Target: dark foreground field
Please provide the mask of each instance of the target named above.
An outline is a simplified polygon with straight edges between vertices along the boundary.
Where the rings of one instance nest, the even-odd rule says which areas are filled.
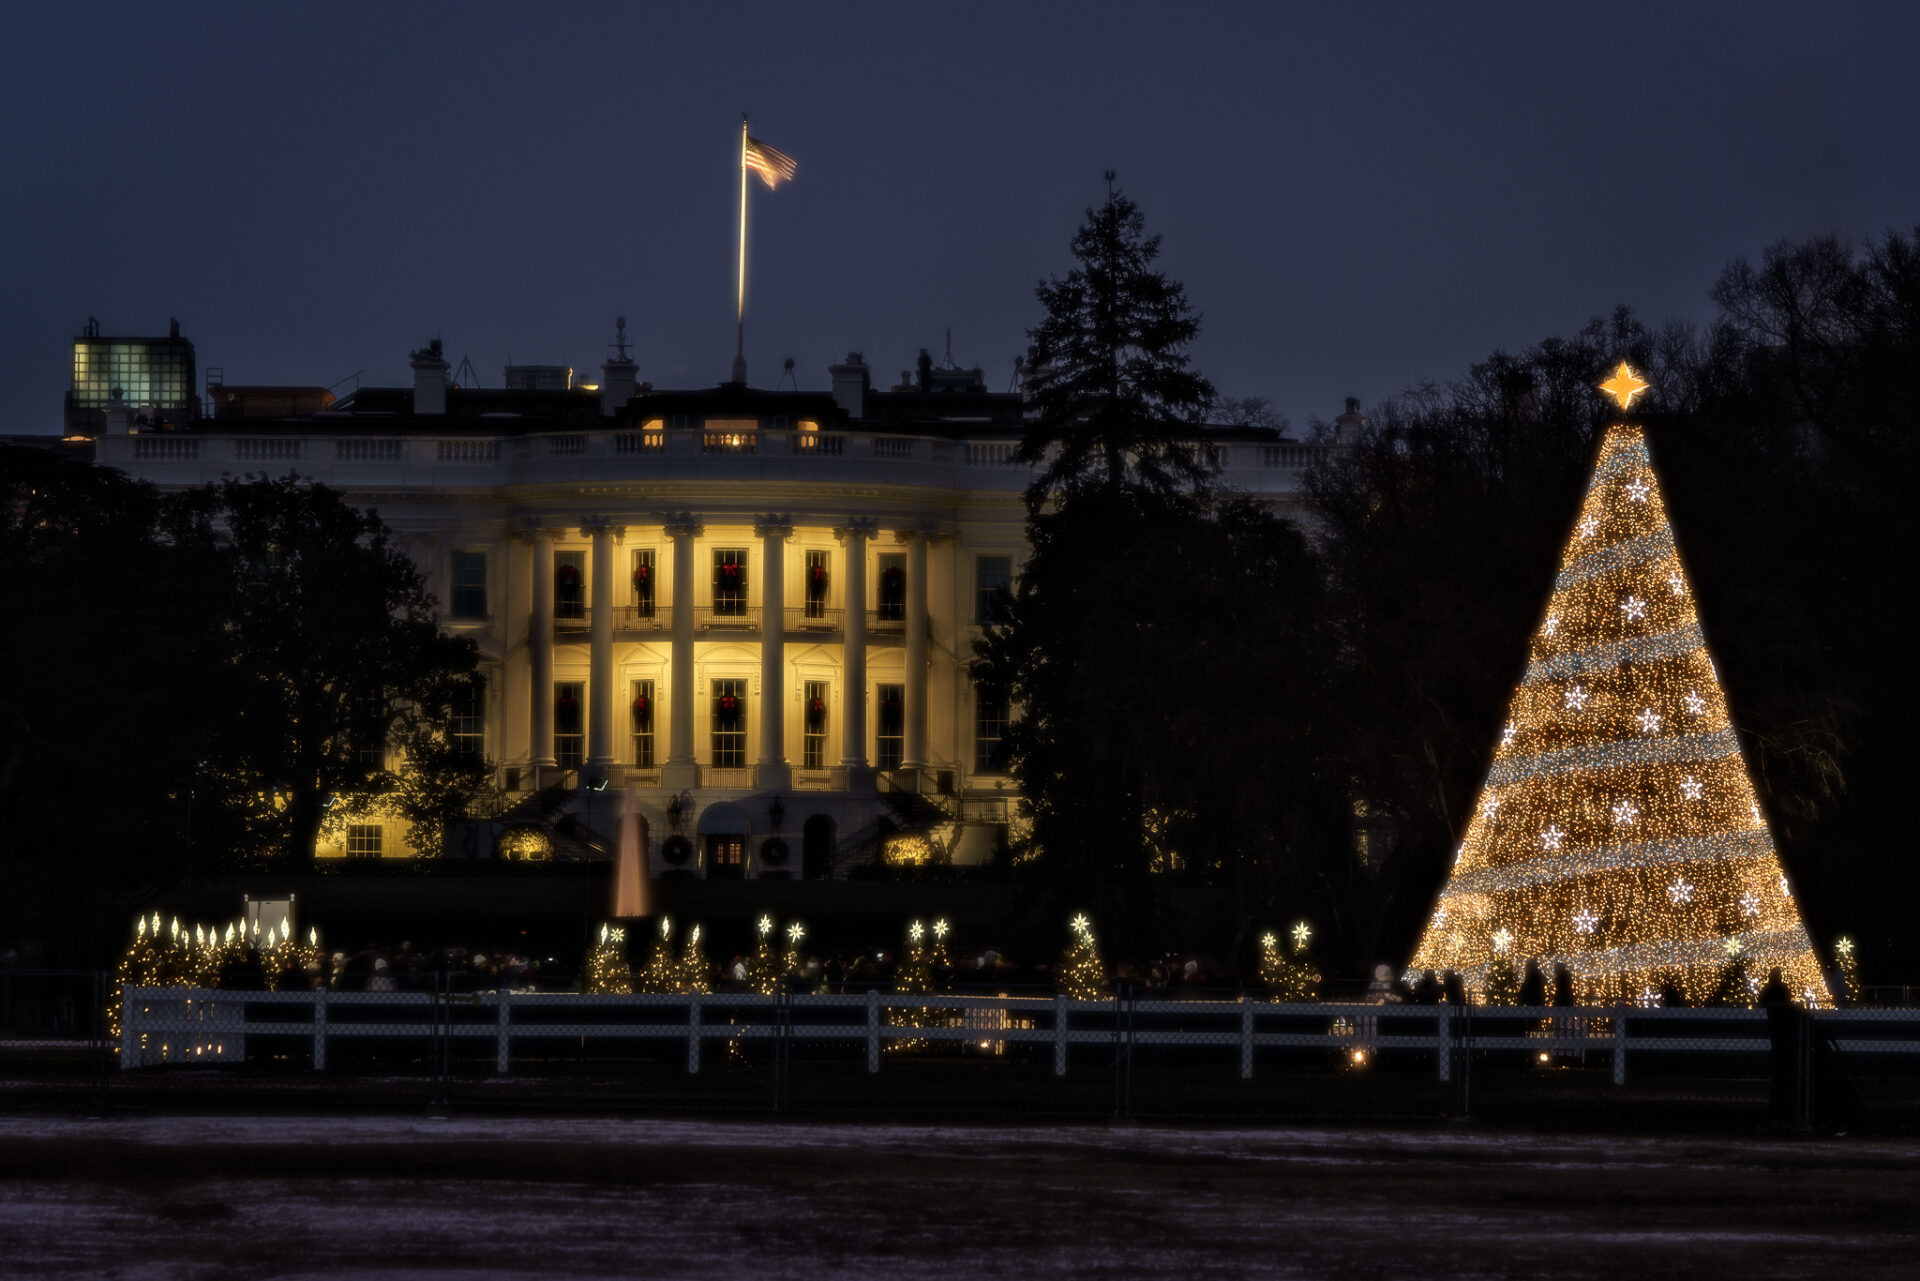
[[[0,1121],[0,1272],[9,1277],[233,1278],[278,1277],[821,1277],[1232,1276],[1485,1277],[1911,1277],[1920,1236],[1920,1141],[1883,1139],[1538,1137],[1463,1129],[1415,1131],[853,1126],[618,1119],[460,1120],[168,1117],[117,1121]]]

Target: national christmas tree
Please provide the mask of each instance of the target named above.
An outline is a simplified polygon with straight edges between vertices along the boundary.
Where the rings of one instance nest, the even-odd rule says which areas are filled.
[[[1649,1003],[1669,987],[1696,1005],[1714,996],[1732,953],[1760,980],[1779,967],[1789,990],[1807,1004],[1828,1004],[1828,993],[1748,773],[1640,427],[1618,422],[1604,436],[1589,486],[1463,842],[1410,968],[1457,971],[1474,999],[1485,1000],[1491,980],[1535,961],[1545,974],[1565,965],[1581,1003]],[[1623,362],[1604,389],[1625,408],[1645,385]]]

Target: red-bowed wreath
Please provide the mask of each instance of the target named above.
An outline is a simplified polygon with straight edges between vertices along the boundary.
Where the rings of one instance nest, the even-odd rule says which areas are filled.
[[[570,564],[564,564],[559,567],[558,576],[560,583],[569,587],[576,585],[579,578],[579,572],[576,567]]]
[[[632,703],[632,712],[636,723],[643,726],[649,723],[650,715],[650,701],[644,694],[635,698]]]
[[[826,701],[821,698],[814,698],[809,701],[807,708],[808,723],[817,726],[824,723],[827,707]]]
[[[736,695],[721,695],[717,701],[717,710],[720,720],[724,723],[731,723],[737,720],[740,710],[740,703]]]
[[[737,563],[723,563],[720,567],[721,576],[731,584],[739,579],[742,566]]]
[[[633,581],[635,588],[644,591],[650,583],[651,567],[643,562],[636,566],[633,572]]]

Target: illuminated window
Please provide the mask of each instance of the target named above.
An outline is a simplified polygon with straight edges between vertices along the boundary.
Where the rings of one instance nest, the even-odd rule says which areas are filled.
[[[378,824],[350,824],[347,829],[346,851],[349,857],[360,858],[380,858],[383,852],[383,827]]]
[[[451,555],[451,584],[449,602],[449,616],[458,619],[484,619],[487,615],[487,558],[484,552],[455,551]]]
[[[636,768],[647,769],[653,767],[655,762],[654,713],[654,682],[650,680],[634,680],[632,684],[631,714],[634,763]]]
[[[584,760],[584,714],[582,681],[556,682],[554,719],[556,760],[562,769],[578,769]]]
[[[981,623],[1005,621],[1008,595],[1012,584],[1011,557],[1004,555],[978,555],[976,559],[976,598],[975,621]]]
[[[655,552],[651,549],[634,550],[632,570],[633,601],[637,618],[648,619],[655,617]]]
[[[720,617],[741,617],[747,614],[747,551],[740,549],[715,549],[713,553],[714,578],[713,591],[713,613]]]
[[[803,769],[818,770],[826,768],[826,760],[828,725],[828,684],[823,681],[808,681],[803,684]]]
[[[976,751],[975,770],[982,773],[1005,773],[1005,764],[1002,754],[1003,742],[1008,722],[1008,708],[1004,698],[993,696],[984,687],[975,685],[976,727]]]
[[[485,692],[484,678],[477,678],[458,692],[454,706],[453,741],[455,748],[462,756],[476,760],[485,759],[484,716]]]
[[[585,589],[586,557],[584,552],[572,551],[555,553],[554,610],[556,619],[585,619]]]
[[[823,550],[805,552],[805,565],[804,616],[810,619],[825,619],[830,586],[830,553]]]
[[[746,853],[745,836],[714,834],[707,837],[708,876],[717,879],[738,879],[744,876]]]
[[[746,721],[745,710],[746,682],[742,680],[714,680],[712,684],[713,701],[712,716],[712,765],[717,768],[744,768],[746,764]]]
[[[903,762],[904,734],[904,684],[882,684],[877,686],[878,702],[878,713],[876,725],[876,768],[883,770],[898,770]]]
[[[899,622],[905,620],[906,588],[906,576],[905,557],[903,553],[882,553],[877,556],[878,581],[876,619],[882,622]]]

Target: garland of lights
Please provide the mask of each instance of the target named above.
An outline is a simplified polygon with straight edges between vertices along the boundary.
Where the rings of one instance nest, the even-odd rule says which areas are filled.
[[[1547,974],[1564,965],[1582,1003],[1655,1003],[1666,990],[1691,1003],[1749,1003],[1771,969],[1780,969],[1788,989],[1810,1006],[1831,1000],[1748,773],[1699,621],[1641,429],[1622,423],[1608,429],[1495,754],[1454,863],[1407,973],[1456,971],[1474,1001],[1509,1001],[1529,960]],[[1645,385],[1623,363],[1605,389],[1625,407]]]

